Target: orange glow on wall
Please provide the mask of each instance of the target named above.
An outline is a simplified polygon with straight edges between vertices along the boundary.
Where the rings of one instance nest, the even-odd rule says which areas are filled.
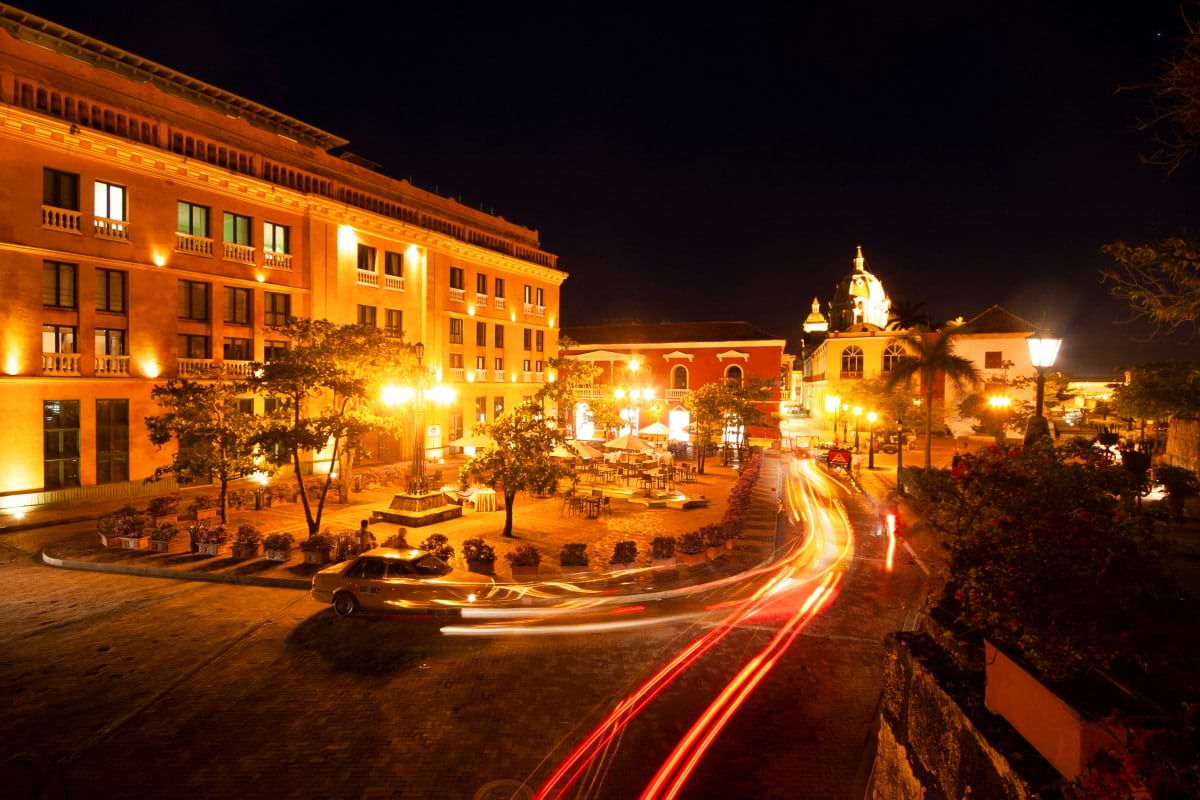
[[[142,371],[145,376],[152,379],[156,378],[160,375],[161,371],[160,365],[154,359],[146,359],[141,362]]]

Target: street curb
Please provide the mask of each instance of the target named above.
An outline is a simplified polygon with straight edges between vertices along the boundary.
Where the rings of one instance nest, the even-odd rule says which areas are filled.
[[[104,514],[99,515],[88,515],[72,517],[68,517],[51,521],[43,521],[0,526],[0,535],[57,526],[82,522],[99,520]]]
[[[305,580],[183,571],[137,567],[72,560],[52,557],[44,549],[41,553],[41,561],[49,567],[114,574],[120,574],[144,577],[242,585],[299,590],[309,590],[312,582]]]

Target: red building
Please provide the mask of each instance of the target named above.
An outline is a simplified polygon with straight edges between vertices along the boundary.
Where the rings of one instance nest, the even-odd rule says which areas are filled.
[[[561,329],[561,353],[567,357],[589,361],[601,369],[592,387],[579,392],[582,407],[594,397],[610,397],[624,405],[623,415],[639,430],[657,421],[669,426],[672,439],[685,441],[690,420],[682,402],[689,392],[708,383],[755,378],[768,379],[773,383],[772,401],[762,408],[767,414],[780,411],[780,402],[790,399],[781,395],[780,386],[789,386],[794,357],[784,352],[786,341],[749,323],[739,321],[644,324],[624,323]],[[746,432],[752,444],[763,444],[778,439],[778,429],[773,426],[757,426]],[[589,438],[586,407],[576,412],[576,431],[581,438]]]

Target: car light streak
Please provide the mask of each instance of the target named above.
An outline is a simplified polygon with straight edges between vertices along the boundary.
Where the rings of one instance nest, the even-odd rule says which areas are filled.
[[[554,635],[611,632],[679,622],[692,621],[702,616],[702,611],[669,616],[606,622],[561,624],[536,626],[505,625],[463,626],[457,625],[441,627],[441,633],[447,635],[470,636],[489,636],[512,635],[528,636],[535,635]]]
[[[896,515],[893,513],[888,513],[886,517],[888,537],[888,543],[886,557],[886,571],[890,572],[893,571],[896,542],[895,530],[896,526]]]

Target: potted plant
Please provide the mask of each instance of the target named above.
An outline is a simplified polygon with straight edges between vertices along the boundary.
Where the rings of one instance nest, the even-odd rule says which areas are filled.
[[[179,528],[176,522],[167,521],[157,525],[149,537],[149,546],[152,551],[162,553],[179,551],[182,547],[183,542],[178,538]]]
[[[263,545],[267,561],[284,562],[288,560],[290,556],[290,549],[295,540],[292,534],[288,533],[275,533],[265,537]]]
[[[229,538],[227,525],[221,524],[213,524],[206,520],[196,520],[192,526],[192,536],[198,547],[198,552],[203,555],[212,556],[220,556]]]
[[[146,519],[140,514],[134,513],[120,515],[116,520],[114,526],[114,532],[121,541],[122,548],[138,550],[148,548],[148,538],[145,531]]]
[[[706,563],[707,559],[703,538],[698,531],[691,531],[679,537],[677,549],[679,560],[687,566],[695,566]]]
[[[261,534],[253,524],[247,522],[239,525],[232,547],[232,556],[237,559],[246,559],[256,557],[262,540]]]
[[[570,543],[564,545],[560,552],[560,564],[564,575],[585,575],[589,573],[588,558],[586,550],[586,544],[580,543]]]
[[[710,524],[702,527],[701,531],[707,551],[708,559],[715,559],[721,556],[725,548],[725,543],[726,539],[723,528],[718,524]]]
[[[420,545],[419,549],[435,556],[448,564],[452,562],[456,550],[449,544],[446,535],[435,533],[427,537]]]
[[[147,509],[156,527],[166,522],[178,523],[178,505],[180,501],[180,496],[177,492],[172,494],[158,496],[151,499]]]
[[[535,547],[529,544],[521,544],[514,550],[504,555],[512,567],[512,572],[514,580],[524,580],[535,579],[538,574],[538,567],[541,558],[540,553]]]
[[[676,542],[673,537],[663,536],[658,536],[653,539],[651,544],[652,548],[651,561],[652,565],[656,567],[674,567],[676,562],[675,556]]]
[[[333,546],[333,541],[330,535],[323,533],[318,533],[310,536],[300,543],[304,564],[321,565],[329,563]]]
[[[201,495],[196,497],[189,506],[189,511],[193,520],[197,521],[216,518],[215,499],[209,496]]]
[[[119,538],[116,533],[116,525],[117,517],[113,515],[109,515],[100,518],[98,522],[98,534],[102,547],[110,547],[119,545]]]
[[[610,566],[615,570],[622,570],[634,568],[638,551],[636,542],[629,540],[622,540],[614,544],[613,554],[610,560]]]
[[[469,571],[481,574],[494,574],[495,553],[493,548],[480,537],[464,540],[462,547],[462,554],[467,563]]]
[[[1167,492],[1168,507],[1173,515],[1182,517],[1186,500],[1200,493],[1200,484],[1195,473],[1183,467],[1165,464],[1161,464],[1154,469],[1155,479],[1163,485]]]

